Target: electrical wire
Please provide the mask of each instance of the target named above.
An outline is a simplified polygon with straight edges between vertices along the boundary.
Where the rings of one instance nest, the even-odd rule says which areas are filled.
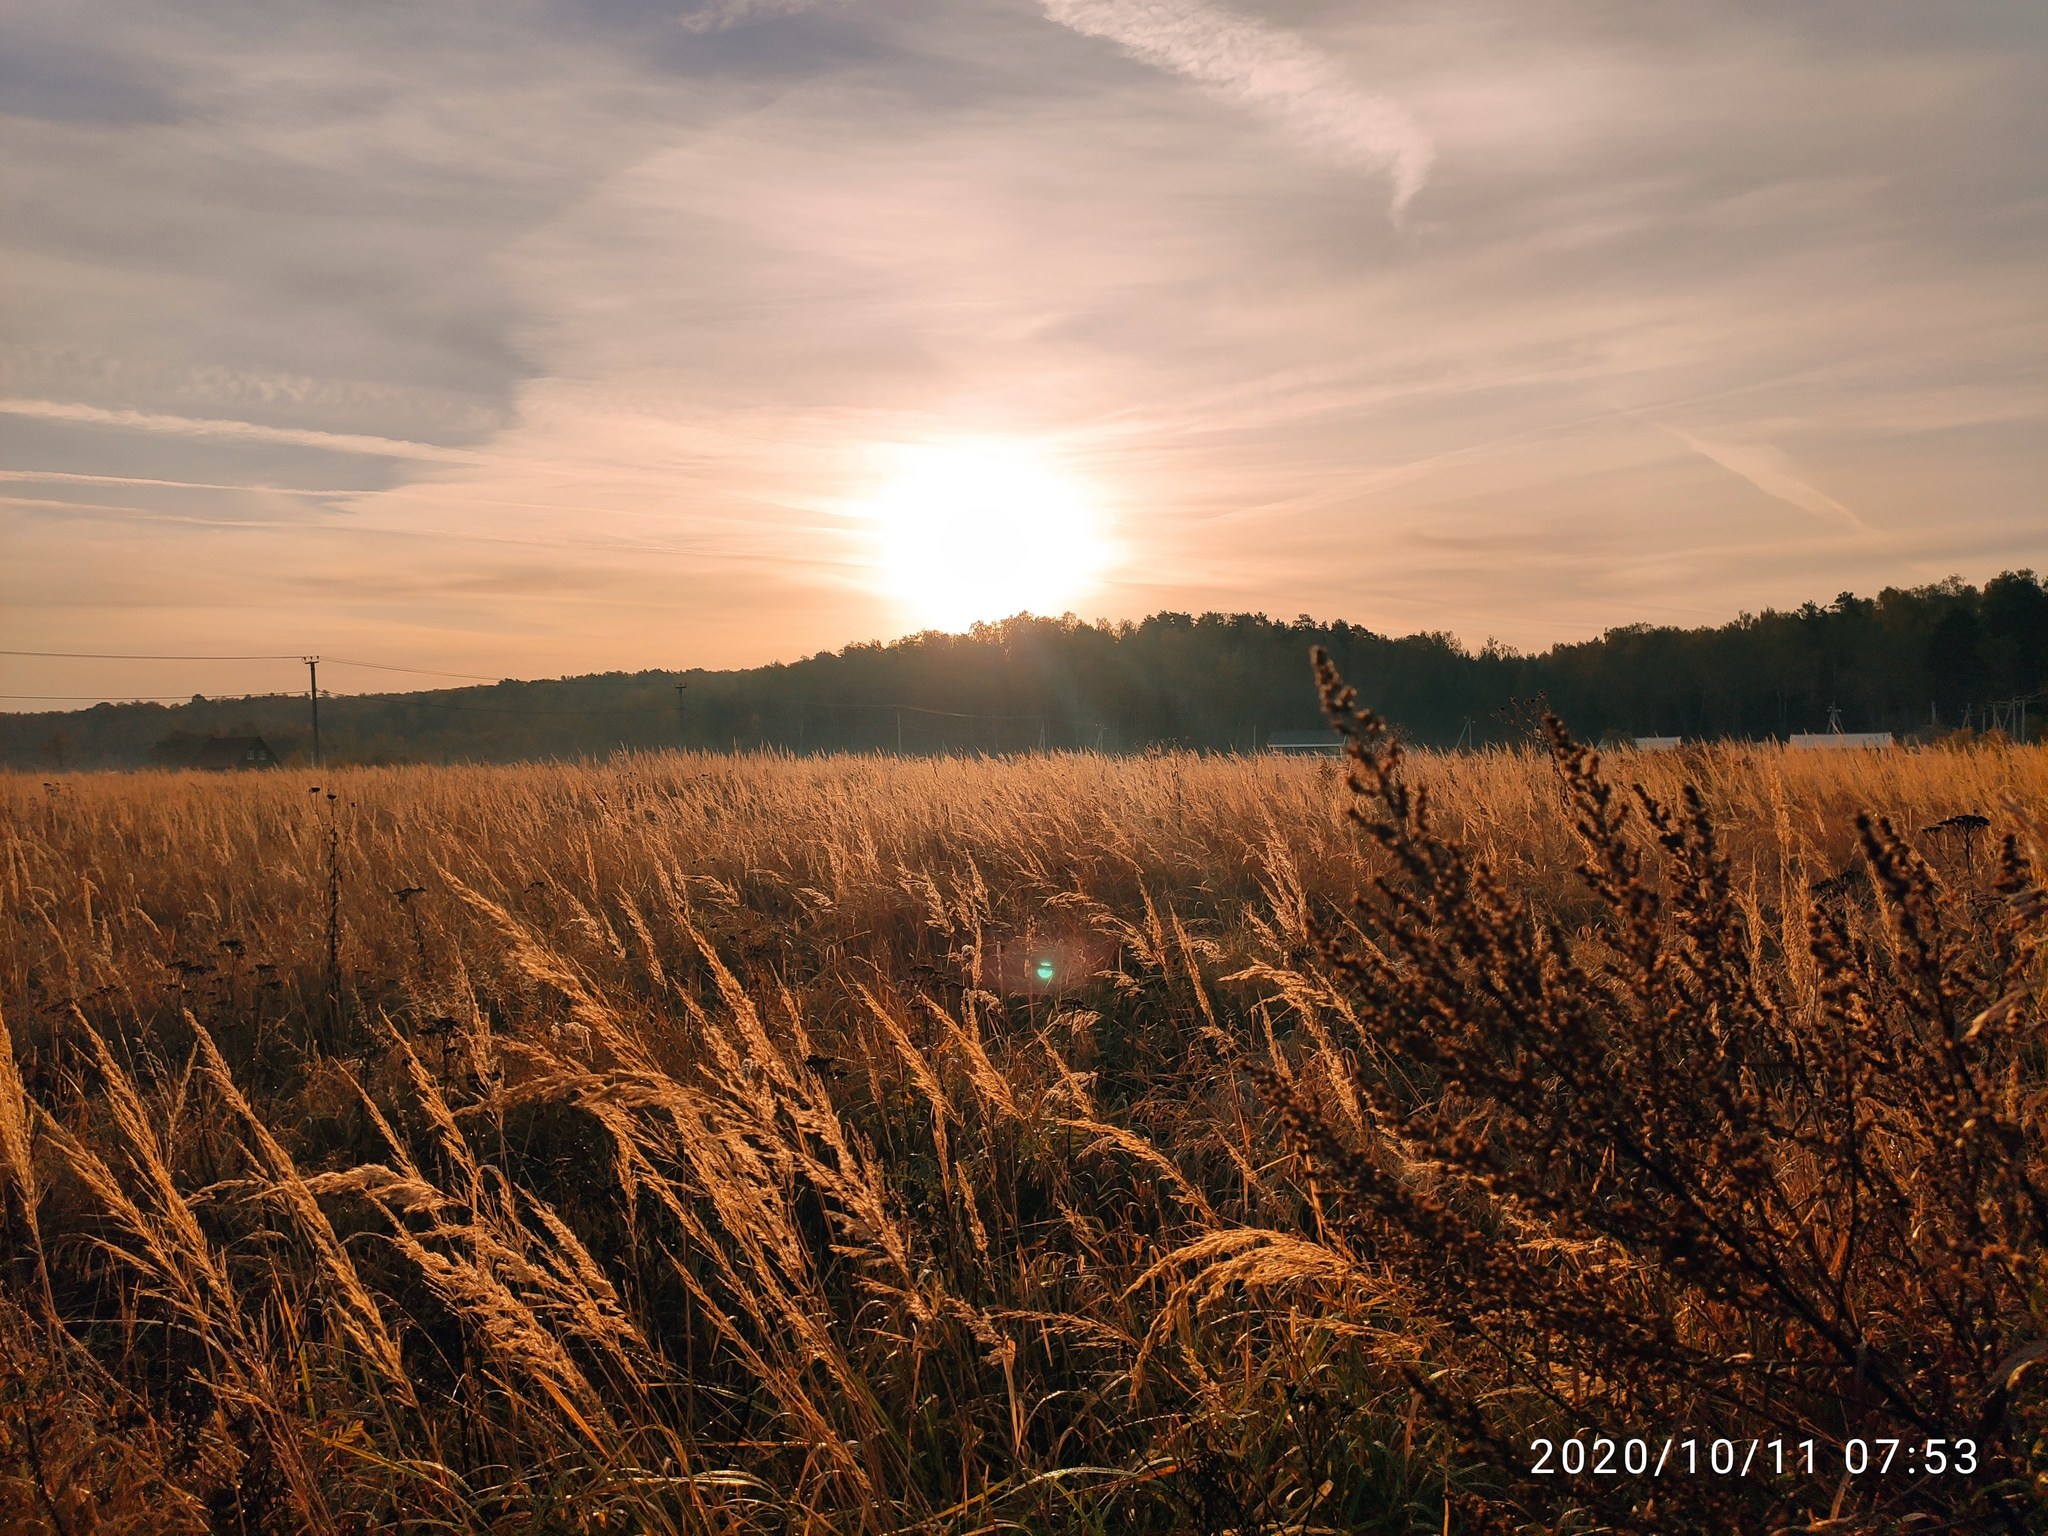
[[[169,660],[192,661],[251,661],[255,660],[304,662],[307,658],[302,654],[286,655],[195,655],[124,653],[85,653],[26,650],[0,650],[0,655],[22,657],[72,659]]]
[[[183,661],[317,661],[324,665],[336,665],[411,675],[441,677],[494,685],[506,679],[325,656],[244,654],[224,655],[130,653],[87,653],[0,649],[0,656],[63,659],[170,660]],[[646,713],[666,713],[670,706],[665,703],[594,710],[559,710],[462,704],[400,694],[389,703],[462,712],[559,717],[610,718]],[[908,714],[948,719],[1045,722],[1039,715],[993,714],[945,710],[913,705],[799,700],[796,707],[803,710]],[[98,695],[0,695],[0,700],[36,702],[187,703],[186,695],[134,696],[117,702]],[[292,694],[242,696],[248,698],[290,698]]]
[[[323,655],[310,657],[304,654],[219,654],[215,655],[160,653],[87,653],[0,649],[0,656],[63,659],[171,660],[184,661],[291,661],[303,663],[310,659],[326,665],[338,665],[407,674],[443,677],[488,683],[502,681],[495,677],[377,663]]]
[[[188,702],[188,695],[134,696],[118,700],[108,700],[99,695],[28,695],[0,694],[0,699],[20,701],[104,702],[112,705],[150,702],[165,703],[179,703]],[[281,696],[274,695],[270,697],[297,697],[293,695]]]
[[[338,665],[407,674],[453,678],[492,684],[506,680],[501,678],[367,662],[323,655],[316,658],[321,665]]]
[[[667,713],[667,705],[640,705],[598,710],[556,710],[456,704],[403,695],[383,697],[388,706],[431,708],[458,711],[513,715],[592,717],[614,718],[634,714]]]

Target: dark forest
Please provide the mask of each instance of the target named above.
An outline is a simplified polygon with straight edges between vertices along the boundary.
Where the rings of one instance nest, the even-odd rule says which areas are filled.
[[[1590,740],[1646,735],[1765,740],[1830,726],[1925,741],[1961,732],[2035,736],[2042,720],[2037,697],[2048,669],[2048,593],[2032,570],[2003,573],[1979,588],[1958,580],[1752,615],[1702,629],[1634,625],[1530,655],[1492,644],[1475,652],[1442,632],[1391,638],[1354,624],[1240,614],[1159,613],[1134,624],[1020,617],[958,635],[931,633],[744,671],[656,670],[422,692],[322,696],[322,746],[328,760],[377,763],[571,759],[653,749],[1002,753],[1039,750],[1253,750],[1321,728],[1307,656],[1322,645],[1371,707],[1419,745],[1481,747],[1525,740],[1546,710]],[[287,763],[311,760],[308,700],[302,694],[99,706],[75,712],[0,716],[0,762],[40,770],[189,765],[210,737],[260,734]]]

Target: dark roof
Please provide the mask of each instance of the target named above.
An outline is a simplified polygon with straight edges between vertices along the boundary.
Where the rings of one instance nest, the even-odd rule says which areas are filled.
[[[202,743],[194,760],[196,766],[203,769],[226,770],[277,766],[279,760],[261,737],[256,736],[214,738]]]

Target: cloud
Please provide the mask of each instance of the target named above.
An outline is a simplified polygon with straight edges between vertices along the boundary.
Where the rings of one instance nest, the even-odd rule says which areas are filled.
[[[1081,607],[1092,614],[1245,606],[1542,644],[1646,616],[1715,617],[1838,591],[2040,564],[2043,162],[2045,8],[1927,8],[1906,0],[1640,10],[1483,0],[1394,8],[1225,0],[825,0],[809,22],[780,0],[248,9],[240,0],[166,0],[79,25],[72,7],[42,7],[36,71],[118,82],[75,112],[0,119],[6,315],[0,315],[0,430],[19,503],[0,507],[0,628],[37,649],[346,650],[492,675],[766,661],[896,632],[898,615],[859,564],[875,445],[992,438],[1036,445],[1093,484],[1132,562]],[[1378,215],[1428,181],[1426,241],[1405,239]],[[23,677],[24,692],[160,684],[98,673]]]
[[[1436,152],[1430,137],[1410,113],[1389,98],[1360,89],[1336,60],[1290,33],[1194,0],[1043,0],[1048,17],[1071,30],[1113,42],[1141,61],[1197,82],[1223,98],[1269,119],[1321,156],[1342,166],[1388,175],[1393,185],[1393,210],[1397,217],[1425,183]]]
[[[1838,523],[1863,534],[1871,531],[1868,525],[1856,512],[1803,479],[1783,452],[1767,444],[1734,444],[1711,442],[1666,423],[1659,423],[1663,430],[1705,458],[1745,480],[1769,496],[1822,519]]]
[[[333,488],[321,489],[286,487],[257,482],[212,482],[118,475],[85,474],[31,469],[0,469],[0,482],[19,482],[140,487],[175,490],[253,492],[308,497],[357,495],[356,489]]]
[[[482,456],[458,449],[370,435],[277,427],[243,421],[191,417],[96,407],[82,403],[0,398],[0,413],[62,423],[106,426],[145,431],[313,448],[336,452],[429,461],[475,463]]]
[[[680,22],[684,30],[695,33],[710,33],[773,17],[793,15],[815,8],[814,0],[704,0],[680,16]]]

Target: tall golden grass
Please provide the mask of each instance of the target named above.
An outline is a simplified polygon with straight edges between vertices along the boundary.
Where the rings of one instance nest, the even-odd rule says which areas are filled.
[[[51,1531],[1437,1531],[1472,1524],[1689,1529],[1685,1487],[1598,1498],[1518,1480],[1455,1409],[1477,1400],[1533,1435],[1512,1370],[1461,1343],[1431,1265],[1342,1174],[1384,1121],[1383,998],[1338,961],[1368,950],[1398,975],[1406,954],[1352,894],[1399,873],[1399,850],[1359,834],[1339,762],[1181,756],[915,760],[654,755],[585,766],[0,779],[0,890],[6,902],[0,1137],[6,1256],[0,1311],[0,1528]],[[1941,891],[1977,912],[2000,900],[1999,836],[2039,862],[2048,749],[1992,746],[1949,752],[1810,754],[1730,747],[1621,759],[1605,771],[1675,805],[1695,785],[1774,986],[1820,986],[1799,934],[1808,908],[1834,911],[1865,956],[1886,952],[1887,887],[1859,876],[1859,811],[1911,833]],[[1536,750],[1408,759],[1442,837],[1488,868],[1499,893],[1590,953],[1611,939],[1612,911],[1583,879],[1570,776]],[[1806,1522],[1870,1530],[1909,1514],[2010,1524],[2038,1505],[2042,1450],[2023,1441],[2034,1376],[2015,1366],[1994,1491],[1763,1490]],[[2038,923],[2001,962],[2026,994],[2009,1009],[2021,1163],[2039,1173],[2042,1001]],[[2008,1319],[2020,1339],[2048,1335],[2037,1266],[2032,1315]]]

